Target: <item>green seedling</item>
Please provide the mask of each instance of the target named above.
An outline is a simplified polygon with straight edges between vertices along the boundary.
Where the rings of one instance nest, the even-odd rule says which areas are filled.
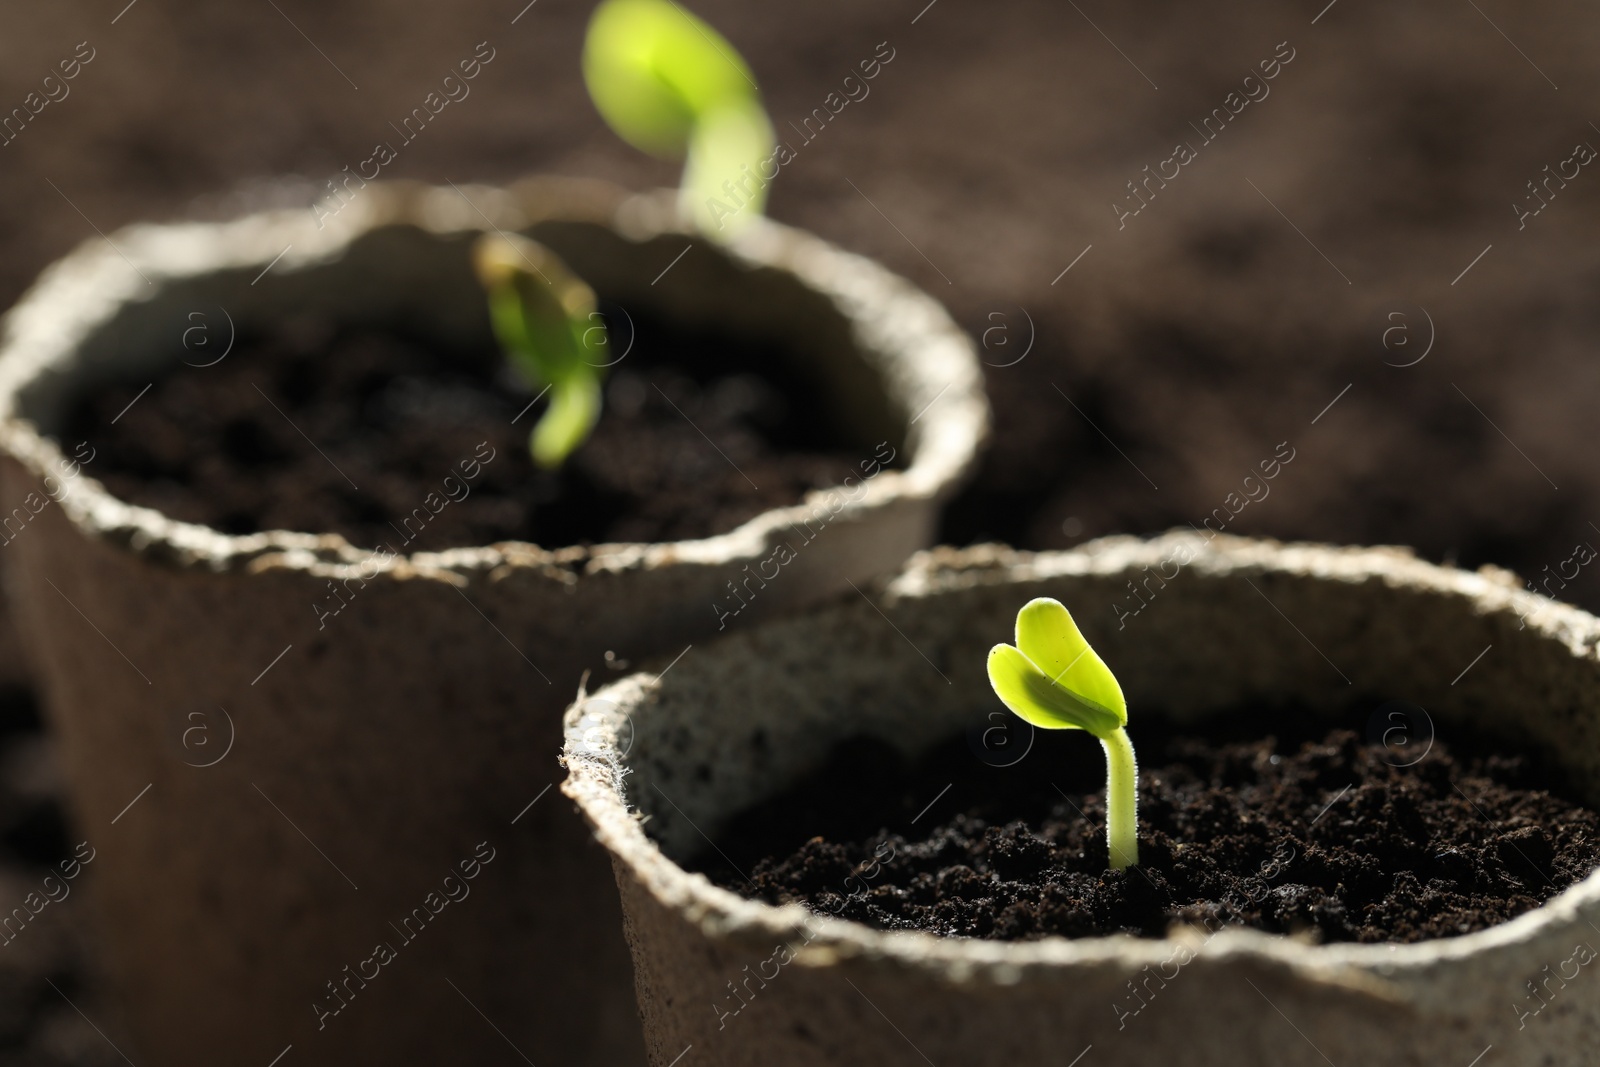
[[[583,56],[583,71],[588,90],[601,115],[619,136],[642,151],[667,158],[686,159],[679,203],[706,233],[724,232],[746,222],[764,207],[766,181],[759,172],[774,152],[775,136],[748,66],[723,36],[672,0],[603,0],[590,21]]]
[[[535,241],[516,235],[486,234],[475,243],[472,256],[476,272],[488,295],[491,324],[504,353],[533,388],[549,395],[549,404],[530,433],[530,450],[537,465],[549,469],[557,468],[585,441],[598,420],[601,408],[603,365],[586,358],[607,343],[605,328],[598,324],[595,294],[557,255]]]
[[[1127,722],[1126,702],[1115,676],[1082,635],[1066,607],[1052,598],[1030,600],[1016,615],[1015,645],[999,644],[990,651],[987,662],[989,679],[996,694],[1011,711],[1035,727],[1046,729],[1082,729],[1099,738],[1107,759],[1107,838],[1111,868],[1119,870],[1138,863],[1137,822],[1137,767],[1133,748],[1124,728]]]

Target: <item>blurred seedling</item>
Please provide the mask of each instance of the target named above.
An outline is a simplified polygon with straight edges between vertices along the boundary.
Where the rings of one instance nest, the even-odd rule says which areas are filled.
[[[603,0],[591,18],[583,53],[584,78],[597,109],[622,139],[651,154],[686,160],[680,195],[680,208],[706,233],[725,231],[729,220],[736,226],[763,209],[766,183],[755,172],[775,147],[773,132],[748,66],[724,38],[673,0]],[[486,234],[473,249],[474,266],[488,293],[493,328],[501,347],[529,384],[548,393],[550,403],[530,434],[530,449],[536,464],[555,469],[588,438],[601,413],[603,364],[585,358],[606,343],[605,328],[595,325],[596,300],[592,290],[551,251],[524,237]],[[730,211],[723,199],[735,188],[737,211]]]
[[[541,396],[548,394],[548,405],[530,432],[530,450],[535,463],[546,469],[556,469],[588,438],[601,412],[603,364],[586,358],[607,343],[605,327],[599,324],[595,294],[556,254],[537,242],[519,235],[485,234],[473,246],[472,257],[476,273],[487,292],[491,322],[497,340],[512,365]]]
[[[729,232],[763,210],[766,181],[758,171],[774,152],[775,136],[748,65],[720,34],[672,0],[602,0],[590,21],[583,53],[583,71],[588,90],[600,114],[620,137],[642,151],[666,158],[686,160],[680,190],[680,207],[706,234]]]
[[[1120,870],[1138,863],[1137,820],[1137,768],[1134,751],[1125,730],[1127,715],[1125,699],[1113,673],[1089,645],[1065,606],[1052,598],[1036,598],[1019,610],[1015,625],[1015,645],[998,644],[988,653],[987,670],[994,692],[1012,712],[1039,729],[1082,729],[1099,738],[1107,759],[1107,839],[1111,869]]]

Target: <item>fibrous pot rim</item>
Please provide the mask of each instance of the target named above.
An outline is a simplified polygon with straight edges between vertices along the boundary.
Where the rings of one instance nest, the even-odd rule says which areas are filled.
[[[1462,936],[1407,944],[1321,944],[1239,928],[1226,928],[1208,938],[1203,931],[1176,929],[1164,940],[1118,936],[1012,942],[946,938],[920,932],[880,931],[858,923],[814,914],[795,904],[778,907],[740,897],[681,867],[653,841],[626,800],[624,784],[631,770],[617,733],[667,682],[650,673],[637,673],[579,698],[566,713],[565,790],[579,806],[618,865],[619,878],[636,878],[661,905],[696,925],[711,939],[769,953],[776,944],[804,945],[796,959],[913,973],[944,981],[1000,986],[1026,982],[1069,983],[1078,969],[1107,967],[1126,972],[1172,960],[1175,944],[1205,942],[1205,958],[1290,970],[1314,980],[1395,997],[1394,978],[1414,987],[1429,974],[1559,931],[1589,931],[1600,918],[1600,871],[1511,921]],[[1454,599],[1462,612],[1521,619],[1536,638],[1560,643],[1572,656],[1600,666],[1600,618],[1525,591],[1510,573],[1491,568],[1470,572],[1426,563],[1402,547],[1355,548],[1273,542],[1222,535],[1206,541],[1187,530],[1152,539],[1108,537],[1073,550],[1033,554],[994,545],[920,552],[883,591],[884,608],[971,586],[1034,582],[1055,577],[1136,574],[1169,558],[1180,545],[1193,555],[1185,567],[1213,577],[1279,575],[1339,584],[1377,581],[1411,592]],[[810,614],[826,626],[826,607]],[[720,651],[711,645],[697,654],[716,657]]]
[[[801,504],[766,511],[729,532],[697,540],[548,547],[517,541],[442,551],[386,555],[351,545],[343,536],[278,530],[235,536],[116,499],[85,466],[57,500],[80,530],[159,564],[221,573],[287,569],[335,579],[359,570],[363,578],[432,579],[459,585],[474,575],[519,573],[524,577],[571,585],[590,575],[691,564],[710,566],[753,563],[770,551],[777,534],[828,506],[832,520],[865,521],[903,501],[943,498],[968,474],[988,430],[988,408],[973,344],[939,304],[903,278],[803,231],[758,217],[720,249],[738,268],[784,271],[834,306],[880,366],[893,405],[911,422],[906,442],[909,463],[859,483],[853,499],[836,488],[812,493]],[[132,225],[105,238],[92,239],[47,269],[7,316],[0,340],[0,447],[38,478],[77,469],[58,444],[17,411],[19,392],[61,363],[128,305],[155,298],[164,286],[220,271],[270,269],[278,274],[333,262],[358,237],[385,226],[408,225],[440,237],[493,228],[515,231],[548,220],[600,222],[635,243],[671,233],[693,238],[669,190],[633,195],[601,182],[537,177],[503,188],[473,185],[442,188],[406,181],[369,183],[335,218],[319,218],[307,210],[270,210],[229,221]],[[863,287],[882,299],[860,299]]]

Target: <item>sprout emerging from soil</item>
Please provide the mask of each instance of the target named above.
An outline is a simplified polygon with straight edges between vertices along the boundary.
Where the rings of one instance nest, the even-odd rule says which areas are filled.
[[[539,243],[517,235],[484,234],[473,247],[473,264],[488,295],[491,322],[497,339],[510,361],[534,389],[548,391],[550,403],[530,433],[530,451],[538,466],[555,469],[585,441],[598,420],[601,408],[601,366],[584,358],[591,349],[606,344],[604,327],[597,324],[595,293],[556,255]]]
[[[672,159],[686,158],[680,203],[704,232],[725,230],[725,223],[741,224],[763,209],[766,181],[759,172],[772,155],[776,139],[747,64],[721,35],[672,0],[605,0],[596,9],[588,28],[583,57],[584,78],[598,111],[617,134],[642,151]]]
[[[1052,598],[1030,600],[1018,613],[1015,626],[1016,645],[997,644],[989,653],[987,665],[992,688],[1013,713],[1036,727],[1047,729],[1082,729],[1098,737],[1105,751],[1107,763],[1107,836],[1111,868],[1119,870],[1138,863],[1136,792],[1137,768],[1133,749],[1124,728],[1127,721],[1126,703],[1116,677],[1086,641],[1065,606]]]

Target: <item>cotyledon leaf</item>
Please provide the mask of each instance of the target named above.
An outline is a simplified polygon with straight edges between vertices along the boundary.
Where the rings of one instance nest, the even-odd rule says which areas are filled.
[[[1018,649],[1001,643],[990,651],[987,663],[989,678],[996,693],[1010,710],[1032,725],[1046,729],[1084,729],[1098,736],[1117,730],[1125,721],[1108,709],[1085,700],[1055,682]]]
[[[1058,686],[1067,689],[1081,700],[1116,716],[1118,726],[1127,724],[1126,702],[1115,676],[1082,635],[1067,608],[1053,598],[1035,598],[1018,612],[1015,626],[1016,646],[1034,665]]]

